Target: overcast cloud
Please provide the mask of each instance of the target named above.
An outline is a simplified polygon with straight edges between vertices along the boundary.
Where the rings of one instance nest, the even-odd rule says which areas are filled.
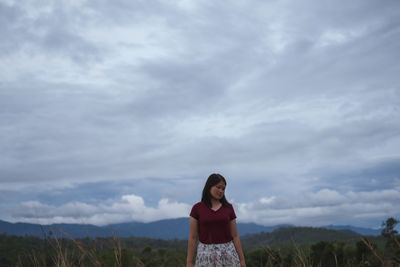
[[[0,220],[41,223],[68,222],[103,224],[130,221],[147,221],[188,216],[191,206],[198,201],[205,181],[210,173],[219,172],[228,179],[227,196],[235,205],[239,221],[271,225],[281,223],[302,225],[345,224],[376,227],[388,216],[399,217],[400,181],[400,66],[398,62],[400,47],[400,4],[397,0],[321,1],[161,1],[103,1],[27,1],[0,0],[0,86]]]

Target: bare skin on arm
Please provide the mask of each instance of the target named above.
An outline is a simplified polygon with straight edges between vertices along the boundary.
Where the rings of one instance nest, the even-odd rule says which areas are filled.
[[[195,253],[195,249],[197,244],[198,238],[198,222],[195,218],[191,217],[190,218],[190,230],[188,239],[188,243],[187,262],[187,267],[193,267],[193,258]]]
[[[246,267],[245,260],[241,244],[239,235],[238,234],[237,226],[236,223],[236,219],[232,219],[234,220],[231,220],[230,225],[231,234],[233,238],[233,242],[236,250],[238,254],[240,262],[240,266],[242,267]]]

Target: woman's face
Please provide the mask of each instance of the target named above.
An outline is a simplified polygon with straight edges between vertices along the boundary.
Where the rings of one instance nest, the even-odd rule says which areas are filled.
[[[224,195],[225,188],[226,186],[224,182],[222,181],[219,182],[219,183],[211,187],[210,192],[211,197],[217,200],[221,200]]]

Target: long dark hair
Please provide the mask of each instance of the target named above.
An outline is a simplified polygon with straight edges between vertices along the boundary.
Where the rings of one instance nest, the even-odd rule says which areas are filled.
[[[202,202],[204,202],[207,206],[211,208],[212,207],[211,200],[210,190],[212,186],[214,186],[220,182],[222,181],[225,185],[226,186],[227,184],[225,179],[222,175],[214,173],[210,175],[207,180],[202,193]],[[223,206],[229,206],[230,204],[226,199],[224,194],[220,201],[221,202]]]

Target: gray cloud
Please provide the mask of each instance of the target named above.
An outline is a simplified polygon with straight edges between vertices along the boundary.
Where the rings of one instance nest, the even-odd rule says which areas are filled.
[[[303,211],[329,220],[351,200],[346,192],[371,192],[398,189],[399,105],[400,101],[397,57],[399,22],[398,2],[358,1],[344,4],[309,1],[299,3],[254,1],[250,4],[238,1],[223,4],[209,1],[199,3],[155,1],[139,1],[53,2],[8,1],[0,4],[0,31],[4,37],[0,42],[0,188],[6,194],[20,190],[31,193],[17,195],[1,206],[2,210],[22,203],[30,203],[34,206],[48,205],[50,209],[65,205],[71,189],[84,193],[88,184],[98,185],[87,197],[104,200],[95,194],[104,193],[115,200],[123,195],[117,188],[127,186],[135,189],[124,191],[124,195],[134,194],[155,207],[160,199],[172,199],[180,203],[196,202],[204,178],[211,172],[218,171],[226,175],[232,183],[230,196],[240,203],[254,203],[263,198],[265,203],[279,191],[283,197],[307,195],[317,197],[321,190],[331,190],[320,203],[340,201],[341,208],[331,208],[326,216],[307,204]],[[298,221],[304,223],[312,217],[299,215]],[[102,191],[102,183],[116,189]],[[287,218],[286,213],[277,213],[277,218]],[[80,197],[78,203],[93,204]],[[387,208],[387,215],[398,210]],[[179,191],[183,185],[189,193]],[[390,207],[392,199],[384,203]]]
[[[97,45],[79,32],[88,25],[84,24],[86,17],[80,11],[79,6],[68,5],[62,2],[45,2],[38,6],[33,3],[26,1],[22,1],[11,6],[2,3],[1,8],[2,12],[7,14],[3,22],[3,31],[11,38],[6,38],[3,45],[11,55],[18,53],[24,53],[25,59],[33,59],[40,57],[44,54],[53,57],[59,57],[71,60],[77,64],[86,65],[88,61],[96,61],[101,60],[102,56]]]

